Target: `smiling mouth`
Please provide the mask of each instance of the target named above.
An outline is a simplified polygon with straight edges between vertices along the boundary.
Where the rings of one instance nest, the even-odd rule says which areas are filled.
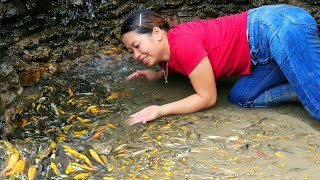
[[[140,61],[143,62],[145,64],[146,64],[146,60],[147,56],[146,56]]]

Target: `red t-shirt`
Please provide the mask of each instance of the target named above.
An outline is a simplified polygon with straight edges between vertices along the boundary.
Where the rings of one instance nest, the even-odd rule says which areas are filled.
[[[247,16],[248,12],[243,12],[243,13],[206,20],[197,20],[190,22],[181,23],[168,31],[168,39],[170,46],[170,58],[168,64],[169,67],[185,75],[189,75],[202,59],[206,56],[209,58],[216,80],[229,76],[246,75],[250,74],[250,57],[248,41],[246,36]]]

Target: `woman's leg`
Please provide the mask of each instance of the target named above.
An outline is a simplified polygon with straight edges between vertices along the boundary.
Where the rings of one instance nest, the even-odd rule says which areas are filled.
[[[275,61],[270,61],[264,65],[259,63],[253,67],[251,75],[241,77],[234,86],[231,90],[229,94],[229,100],[234,103],[240,105],[244,107],[260,107],[275,106],[283,103],[290,102],[295,102],[299,101],[296,95],[291,86]]]
[[[253,62],[264,62],[267,60],[274,59],[298,96],[306,110],[314,117],[320,121],[320,39],[316,23],[312,16],[302,9],[297,7],[282,5],[278,5],[274,6],[268,6],[261,8],[254,9],[251,13],[251,17],[248,18],[249,38],[251,54],[254,59]]]
[[[254,107],[259,107],[278,106],[276,105],[292,102],[300,102],[300,101],[295,91],[294,91],[292,87],[289,83],[285,83],[274,87],[268,90],[267,90],[254,99],[253,103]]]
[[[282,25],[278,25],[279,28],[274,30],[275,36],[270,36],[270,51],[273,57],[278,63],[281,69],[286,76],[293,88],[297,93],[302,102],[303,105],[310,114],[317,119],[320,120],[320,39],[317,26],[313,18],[303,10],[296,8],[292,8],[288,9],[282,9],[277,11],[283,18],[284,23],[289,24],[284,29]]]

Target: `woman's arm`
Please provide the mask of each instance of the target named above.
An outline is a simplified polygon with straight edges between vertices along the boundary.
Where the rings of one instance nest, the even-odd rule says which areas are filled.
[[[196,93],[192,95],[178,101],[167,104],[161,106],[161,115],[178,114],[182,114],[194,112],[213,106],[216,102],[217,98],[217,93],[215,80],[213,71],[209,60],[206,55],[196,67],[189,75],[192,85]]]
[[[140,77],[144,77],[148,79],[153,80],[159,79],[164,76],[164,70],[157,71],[150,69],[147,69],[143,70],[138,70],[128,76],[127,79],[130,80]]]
[[[140,122],[145,123],[148,121],[153,120],[162,116],[172,114],[182,114],[194,112],[213,106],[216,102],[217,98],[217,93],[215,80],[213,71],[209,60],[206,55],[196,67],[189,75],[189,77],[196,93],[185,98],[177,101],[160,106],[153,105],[146,108],[130,116],[128,120],[129,125],[135,124]]]

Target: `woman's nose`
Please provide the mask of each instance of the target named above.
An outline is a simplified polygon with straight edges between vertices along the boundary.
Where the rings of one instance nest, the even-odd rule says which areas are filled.
[[[134,51],[134,58],[137,60],[139,60],[139,58],[141,54],[140,52],[136,51]]]

